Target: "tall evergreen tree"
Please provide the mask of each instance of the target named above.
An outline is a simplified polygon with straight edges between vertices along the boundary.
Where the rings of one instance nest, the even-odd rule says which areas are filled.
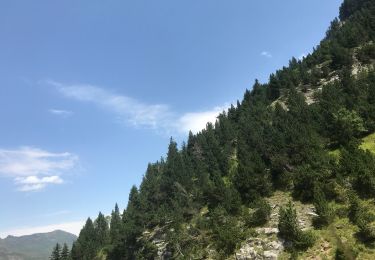
[[[54,248],[50,257],[50,260],[59,260],[63,259],[61,257],[61,245],[58,243],[57,243]]]
[[[70,254],[69,249],[66,243],[65,242],[62,248],[61,253],[60,260],[70,260],[71,258],[70,259]]]
[[[96,235],[95,243],[98,248],[100,248],[108,244],[109,240],[109,230],[108,223],[104,215],[100,212],[99,213],[99,214],[96,220],[95,219],[94,227],[95,237]]]
[[[109,232],[110,240],[111,244],[114,245],[118,244],[120,241],[122,229],[122,222],[118,205],[116,202],[115,208],[112,212],[111,215],[110,228]]]
[[[99,249],[97,246],[97,238],[95,230],[94,224],[90,218],[88,218],[78,237],[78,239],[74,242],[71,253],[73,260],[92,260],[95,256],[97,252]]]

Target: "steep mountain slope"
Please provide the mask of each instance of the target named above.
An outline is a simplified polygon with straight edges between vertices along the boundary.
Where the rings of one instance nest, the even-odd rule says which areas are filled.
[[[207,124],[206,128],[196,135],[190,134],[187,142],[179,149],[171,138],[166,158],[149,165],[140,187],[133,187],[130,192],[128,206],[121,215],[117,206],[111,215],[110,227],[101,213],[95,221],[88,219],[70,253],[73,259],[253,259],[298,258],[374,259],[375,223],[375,156],[361,148],[371,147],[371,136],[364,138],[375,131],[375,0],[345,0],[341,6],[339,18],[333,20],[326,36],[310,55],[302,60],[291,59],[288,66],[271,75],[268,83],[262,84],[256,81],[251,91],[246,90],[243,100],[220,115],[215,124]]]
[[[57,230],[52,232],[46,233],[42,233],[24,236],[17,237],[13,236],[9,236],[4,239],[0,239],[0,259],[9,260],[48,260],[52,250],[52,248],[58,243],[62,244],[65,243],[71,246],[77,237],[74,235],[64,231]]]

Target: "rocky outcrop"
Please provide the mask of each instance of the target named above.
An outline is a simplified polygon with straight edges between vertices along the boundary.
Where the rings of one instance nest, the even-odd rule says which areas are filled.
[[[257,259],[268,260],[276,260],[284,250],[286,247],[290,246],[288,242],[277,236],[279,232],[278,227],[279,210],[281,206],[286,205],[291,198],[288,194],[275,192],[275,195],[268,199],[272,209],[269,221],[266,226],[257,228],[255,229],[256,235],[247,239],[236,253],[235,258],[239,260]],[[317,215],[314,206],[307,204],[303,204],[299,202],[295,202],[295,206],[297,210],[298,218],[298,222],[302,230],[306,230],[311,228],[312,218]]]

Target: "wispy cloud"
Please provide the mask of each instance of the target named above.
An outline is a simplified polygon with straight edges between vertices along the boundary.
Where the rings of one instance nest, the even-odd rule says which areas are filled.
[[[125,95],[116,94],[106,89],[96,86],[88,84],[71,84],[69,85],[54,81],[49,80],[44,82],[55,87],[63,96],[83,102],[91,103],[112,112],[119,120],[134,126],[148,127],[153,129],[160,130],[167,133],[182,134],[186,134],[190,130],[196,133],[206,127],[207,122],[215,122],[216,118],[222,111],[227,109],[229,105],[214,108],[206,111],[190,112],[179,114],[175,113],[167,104],[147,104]]]
[[[41,226],[27,227],[22,227],[9,230],[3,231],[0,232],[0,238],[4,238],[9,235],[16,236],[20,236],[29,235],[37,233],[42,233],[49,232],[57,230],[61,230],[69,232],[73,234],[78,235],[81,229],[85,223],[85,221],[74,221],[70,222],[60,223],[54,224]]]
[[[53,153],[37,148],[27,146],[12,150],[8,149],[0,149],[0,175],[6,177],[13,178],[18,190],[21,191],[33,191],[40,190],[51,184],[59,184],[63,183],[63,179],[60,176],[69,170],[73,169],[77,164],[78,160],[78,156],[70,153]]]
[[[270,52],[266,51],[262,51],[260,54],[260,55],[265,57],[268,58],[272,58],[272,54]]]
[[[71,111],[59,109],[49,109],[48,112],[54,115],[60,116],[65,118],[70,116],[73,115],[73,112]]]
[[[78,101],[89,102],[104,108],[114,113],[122,120],[135,126],[142,126],[156,128],[165,124],[171,116],[170,111],[168,106],[161,104],[149,105],[127,96],[115,94],[102,88],[86,84],[77,84],[67,85],[52,81],[46,81],[50,84],[57,87],[58,91],[66,97],[78,100]]]

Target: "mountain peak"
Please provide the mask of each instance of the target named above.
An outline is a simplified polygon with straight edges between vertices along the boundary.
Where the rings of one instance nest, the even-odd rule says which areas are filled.
[[[49,255],[56,243],[62,244],[66,243],[67,245],[71,246],[76,239],[76,235],[70,233],[62,230],[54,230],[54,231],[43,233],[37,233],[29,235],[19,236],[8,235],[5,239],[0,239],[0,260],[2,256],[6,259],[11,259],[12,256],[16,256],[21,260],[45,260],[49,259]]]

